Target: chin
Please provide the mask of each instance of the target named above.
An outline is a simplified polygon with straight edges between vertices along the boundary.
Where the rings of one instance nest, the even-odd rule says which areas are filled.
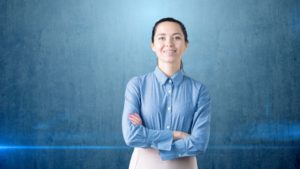
[[[167,59],[168,60],[163,60],[164,63],[173,64],[175,64],[179,61],[175,60]]]
[[[180,62],[180,59],[174,58],[170,58],[166,59],[166,62],[173,63],[174,63]]]
[[[180,57],[176,56],[171,56],[169,55],[165,56],[167,55],[162,55],[159,57],[159,61],[160,60],[165,63],[177,63],[179,61],[180,63]]]

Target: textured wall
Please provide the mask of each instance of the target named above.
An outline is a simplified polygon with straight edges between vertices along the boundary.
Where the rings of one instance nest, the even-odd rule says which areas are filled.
[[[252,168],[293,169],[300,168],[300,130],[300,2],[296,0],[255,0],[249,1],[227,0],[222,1],[212,0],[193,0],[189,1],[169,0],[140,1],[92,0],[0,0],[0,168],[84,168],[127,169],[132,149],[125,149],[121,131],[121,118],[125,85],[132,76],[144,74],[153,70],[156,63],[155,57],[150,48],[151,29],[155,21],[163,17],[171,16],[183,21],[187,28],[190,40],[189,48],[184,57],[185,72],[190,76],[203,82],[209,89],[213,104],[211,139],[207,153],[198,157],[199,167],[207,169],[237,169]]]

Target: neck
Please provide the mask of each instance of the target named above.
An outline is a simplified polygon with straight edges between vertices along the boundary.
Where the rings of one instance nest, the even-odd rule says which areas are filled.
[[[166,75],[169,77],[170,77],[176,73],[176,72],[180,70],[181,62],[179,62],[179,64],[163,63],[158,63],[158,66],[161,71]]]

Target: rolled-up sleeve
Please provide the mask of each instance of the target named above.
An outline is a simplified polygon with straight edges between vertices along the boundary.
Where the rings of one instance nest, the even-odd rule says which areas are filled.
[[[172,145],[171,151],[167,151],[161,150],[160,153],[161,158],[164,160],[174,159],[175,158],[189,156],[194,156],[200,153],[204,153],[207,147],[209,139],[210,131],[210,99],[207,88],[203,85],[200,89],[200,94],[198,98],[197,104],[197,108],[194,114],[191,135],[188,137],[174,141]]]
[[[157,130],[149,129],[142,125],[134,125],[128,118],[129,114],[133,113],[137,113],[141,116],[140,111],[141,113],[141,99],[139,86],[140,82],[139,78],[135,77],[130,80],[127,85],[125,93],[125,99],[123,112],[122,119],[122,127],[123,137],[127,145],[133,147],[141,147],[145,148],[150,147],[155,148],[159,150],[164,150],[168,151],[172,149],[173,136],[171,131],[167,130]]]

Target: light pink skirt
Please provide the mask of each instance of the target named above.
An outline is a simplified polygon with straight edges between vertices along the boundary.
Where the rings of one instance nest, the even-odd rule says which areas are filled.
[[[142,148],[135,148],[132,155],[129,166],[129,169],[198,169],[196,157],[184,157],[172,160],[161,160],[160,156],[159,155],[159,151],[155,149],[149,148],[146,149]]]

